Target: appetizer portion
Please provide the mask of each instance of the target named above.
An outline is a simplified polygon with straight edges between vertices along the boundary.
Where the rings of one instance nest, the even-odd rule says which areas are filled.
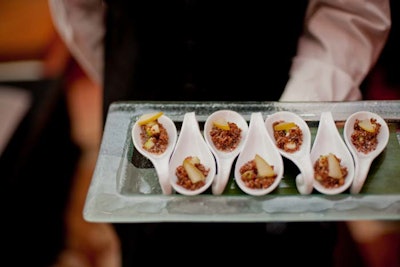
[[[222,119],[217,120],[213,121],[213,125],[209,133],[212,141],[216,148],[217,149],[224,152],[230,152],[234,150],[239,144],[241,140],[241,135],[242,131],[236,123],[227,121]]]
[[[195,190],[200,188],[205,185],[205,181],[210,169],[206,167],[201,163],[199,158],[195,156],[188,156],[183,160],[182,165],[180,165],[176,168],[177,184],[183,187],[188,190]]]
[[[293,153],[299,150],[303,142],[303,133],[299,126],[295,123],[281,120],[273,122],[273,131],[276,144],[278,148],[283,150],[288,153]]]
[[[348,172],[347,168],[341,165],[341,159],[334,154],[330,153],[326,155],[322,155],[318,158],[314,164],[314,177],[320,184],[326,188],[336,188],[344,185],[345,181],[345,177],[347,176]]]
[[[368,119],[364,119],[362,120],[356,119],[354,125],[354,130],[351,135],[351,141],[354,146],[357,150],[357,151],[362,153],[367,154],[372,151],[375,150],[378,144],[378,136],[380,132],[381,124],[377,122],[377,120],[373,118]]]
[[[141,130],[140,137],[141,135],[142,145],[143,149],[151,153],[160,154],[164,153],[168,146],[169,139],[167,131],[164,127],[157,119],[162,116],[164,112],[156,112],[158,113],[145,114],[140,117],[138,121],[138,125],[140,126]]]
[[[269,164],[266,160],[261,157],[260,155],[256,154],[253,160],[249,161],[240,168],[240,172],[242,181],[244,182],[247,187],[254,189],[263,189],[267,188],[273,184],[277,176],[274,170],[274,166]]]

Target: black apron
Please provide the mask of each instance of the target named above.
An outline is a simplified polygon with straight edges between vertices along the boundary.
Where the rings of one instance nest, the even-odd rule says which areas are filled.
[[[170,0],[148,1],[109,0],[106,19],[105,55],[104,106],[106,113],[110,103],[119,100],[228,101],[241,101],[254,100],[273,101],[278,100],[286,84],[292,59],[296,52],[298,38],[302,30],[307,1],[267,1]]]

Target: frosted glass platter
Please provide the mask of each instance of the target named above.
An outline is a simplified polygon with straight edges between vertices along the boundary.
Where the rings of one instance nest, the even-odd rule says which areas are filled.
[[[86,200],[83,213],[85,220],[93,222],[207,222],[260,222],[283,221],[329,221],[375,219],[396,220],[400,218],[400,100],[386,101],[324,102],[160,102],[142,102],[138,101],[116,102],[109,107],[96,166]],[[335,195],[324,195],[315,191],[308,195],[302,195],[296,190],[295,180],[298,170],[294,164],[284,158],[284,176],[277,189],[265,196],[251,196],[242,192],[235,183],[232,170],[228,184],[222,195],[214,196],[210,190],[195,196],[184,196],[179,194],[163,195],[161,191],[156,173],[150,161],[142,156],[135,150],[131,138],[131,129],[135,121],[144,113],[162,111],[174,121],[179,131],[185,113],[194,111],[202,129],[208,116],[213,112],[222,109],[230,109],[238,112],[249,122],[251,112],[262,112],[264,119],[274,112],[284,110],[294,112],[306,120],[314,139],[318,125],[321,112],[331,111],[339,131],[342,135],[344,123],[348,116],[355,112],[363,110],[373,112],[385,119],[390,129],[390,139],[386,148],[373,162],[364,186],[359,194],[350,194],[348,190],[343,193]]]

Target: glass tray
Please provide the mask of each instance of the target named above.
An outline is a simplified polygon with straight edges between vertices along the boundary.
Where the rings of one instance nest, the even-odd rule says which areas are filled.
[[[396,220],[400,219],[400,100],[387,101],[320,102],[190,102],[115,102],[110,106],[106,120],[102,141],[95,169],[86,200],[83,213],[85,220],[93,222],[184,222],[260,222],[283,221],[328,221],[375,219]],[[140,115],[151,112],[162,111],[176,123],[178,134],[185,113],[194,111],[202,131],[207,117],[213,112],[222,109],[230,109],[238,112],[249,122],[251,112],[261,112],[264,118],[277,111],[285,110],[294,112],[302,117],[309,125],[314,139],[321,112],[331,111],[339,131],[342,135],[344,122],[351,113],[363,110],[377,113],[388,123],[390,130],[390,139],[386,148],[374,161],[362,190],[359,194],[350,194],[348,190],[338,195],[323,195],[315,190],[309,195],[301,195],[297,190],[294,179],[299,171],[295,165],[284,158],[284,176],[278,188],[268,195],[256,197],[245,194],[235,184],[232,171],[227,187],[222,195],[214,196],[209,190],[197,196],[185,196],[177,194],[162,195],[156,173],[150,161],[143,157],[135,150],[131,138],[131,128]]]

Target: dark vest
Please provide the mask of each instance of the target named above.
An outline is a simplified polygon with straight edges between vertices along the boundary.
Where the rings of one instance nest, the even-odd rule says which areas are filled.
[[[292,59],[296,52],[298,38],[302,30],[305,10],[307,1],[230,1],[208,0],[163,0],[155,1],[109,0],[106,19],[104,100],[105,110],[111,102],[119,100],[169,100],[180,101],[189,100],[204,101],[208,100],[217,101],[278,100],[288,79],[288,73]]]

